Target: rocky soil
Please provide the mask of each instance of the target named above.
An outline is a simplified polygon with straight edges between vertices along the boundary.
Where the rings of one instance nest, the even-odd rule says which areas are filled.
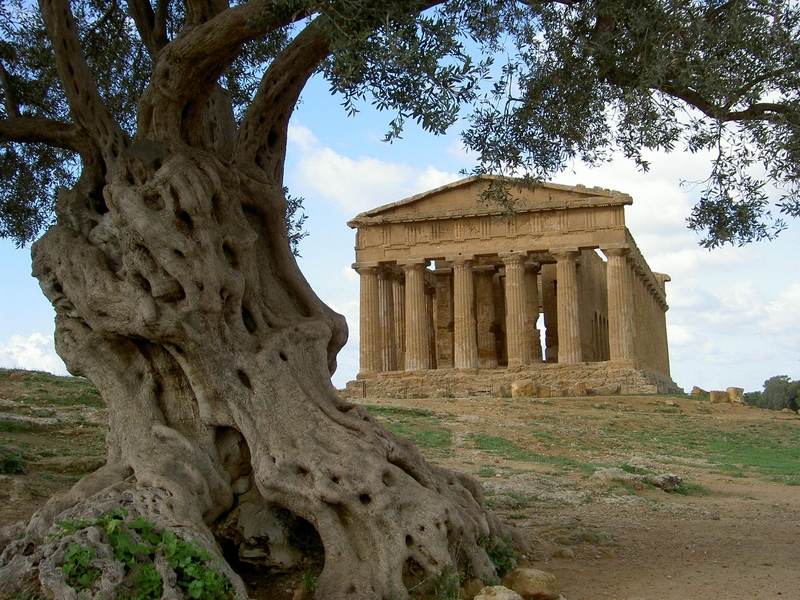
[[[390,429],[417,442],[431,461],[474,474],[485,485],[487,502],[507,521],[532,534],[536,540],[531,553],[518,557],[520,563],[553,573],[565,599],[707,599],[800,598],[797,576],[800,542],[800,416],[683,397],[645,396],[534,399],[454,398],[363,400]],[[85,381],[0,369],[0,526],[27,518],[53,494],[60,492],[104,460],[104,410],[97,394]],[[304,575],[294,574],[269,583],[255,580],[257,598],[292,598]]]
[[[487,499],[501,516],[537,537],[535,551],[520,561],[555,574],[562,594],[569,600],[617,599],[622,600],[800,598],[800,486],[800,416],[737,405],[715,404],[686,397],[610,397],[497,400],[490,398],[446,399],[367,399],[363,402],[377,406],[391,427],[404,418],[392,409],[423,409],[433,414],[423,420],[453,431],[450,447],[429,445],[425,451],[435,461],[476,474],[487,490]],[[402,427],[412,429],[410,415]]]

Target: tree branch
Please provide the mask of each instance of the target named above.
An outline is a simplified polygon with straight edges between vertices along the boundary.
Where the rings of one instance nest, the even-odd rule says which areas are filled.
[[[138,32],[150,56],[154,58],[158,50],[156,46],[154,38],[155,20],[155,14],[149,0],[127,0],[128,7],[128,11],[134,21]]]
[[[106,107],[98,91],[83,54],[77,30],[68,0],[39,0],[40,10],[54,51],[56,67],[74,119],[76,124],[90,135],[100,149],[105,162],[109,167],[114,159],[128,144],[127,137]]]
[[[308,79],[329,52],[329,41],[315,21],[306,27],[273,61],[263,76],[257,92],[241,124],[236,145],[236,160],[242,162],[255,162],[278,182],[282,181],[283,158],[285,154],[288,124],[295,105]]]
[[[157,0],[155,11],[149,0],[127,0],[129,12],[135,23],[140,36],[150,56],[154,59],[160,50],[168,43],[166,25],[170,0]]]
[[[720,120],[727,121],[769,120],[778,115],[786,115],[797,114],[798,112],[795,108],[781,103],[756,103],[740,111],[730,111]]]
[[[268,32],[294,22],[306,16],[305,12],[294,12],[290,9],[279,13],[266,11],[273,4],[258,0],[250,1],[227,9],[204,23],[187,30],[163,48],[159,54],[149,86],[143,95],[139,113],[139,136],[163,139],[189,138],[190,144],[203,138],[201,128],[203,110],[217,80],[235,59],[244,43]]]
[[[157,0],[155,10],[153,31],[152,34],[154,42],[158,50],[162,48],[168,43],[167,30],[167,20],[169,9],[170,0]]]
[[[708,117],[724,122],[758,120],[771,120],[774,116],[796,114],[797,110],[788,105],[780,103],[755,103],[742,110],[732,111],[708,101],[699,94],[692,90],[678,88],[670,83],[659,86],[661,91],[679,99],[703,112]]]
[[[85,151],[89,140],[88,136],[75,125],[45,118],[23,116],[8,119],[0,120],[0,142],[35,143],[41,143],[51,146],[77,152]]]
[[[4,100],[7,116],[10,118],[19,117],[19,112],[18,103],[13,88],[11,84],[10,77],[1,61],[0,63],[0,84],[2,87],[4,95]]]
[[[185,26],[188,27],[204,23],[229,8],[229,4],[227,0],[185,0],[186,12],[186,17]]]

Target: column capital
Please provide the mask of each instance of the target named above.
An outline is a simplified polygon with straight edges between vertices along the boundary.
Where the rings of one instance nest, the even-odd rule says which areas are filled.
[[[426,268],[429,264],[429,260],[422,258],[411,258],[407,259],[400,259],[395,262],[405,270],[410,270],[422,268],[422,269]]]
[[[379,262],[375,261],[371,261],[367,262],[356,262],[350,266],[360,274],[364,273],[367,274],[377,274],[381,266]]]
[[[607,258],[612,257],[624,257],[630,254],[631,250],[630,247],[624,244],[610,244],[606,245],[602,245],[598,248],[605,254]]]
[[[549,250],[550,254],[558,261],[573,260],[578,257],[580,253],[580,249],[576,247],[565,247],[561,248],[555,248]]]
[[[527,251],[512,251],[508,252],[501,252],[497,254],[506,266],[511,264],[520,265],[527,259],[528,253]]]
[[[471,262],[475,260],[475,254],[461,254],[457,255],[453,255],[444,257],[446,261],[452,264],[464,264],[467,262]]]
[[[541,263],[538,261],[528,261],[524,263],[527,273],[528,272],[535,273],[539,273],[541,269]]]

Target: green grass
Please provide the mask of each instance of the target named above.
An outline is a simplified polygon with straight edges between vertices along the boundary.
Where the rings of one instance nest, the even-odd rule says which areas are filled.
[[[478,450],[512,461],[540,463],[569,468],[578,469],[590,473],[594,471],[596,466],[562,456],[545,455],[518,447],[508,440],[502,437],[488,435],[480,433],[466,435],[467,439],[472,440]]]
[[[32,425],[6,419],[0,419],[0,432],[9,433],[15,433],[28,432],[34,429]]]
[[[18,386],[16,393],[6,395],[7,399],[18,401],[26,401],[36,397],[37,404],[42,405],[68,406],[81,405],[100,408],[105,406],[99,393],[89,380],[77,377],[62,377],[36,371],[29,371],[13,369],[0,369],[0,384]]]
[[[633,430],[607,426],[601,430],[603,436],[607,437],[609,442],[633,451],[647,450],[666,453],[679,458],[702,458],[716,471],[734,475],[753,474],[763,476],[771,480],[792,485],[800,485],[800,429],[794,421],[765,424],[756,424],[729,431],[718,429],[702,429],[691,426],[690,422],[671,418],[667,422],[654,422],[652,427]]]
[[[394,418],[437,418],[438,416],[435,412],[425,409],[371,405],[364,405],[375,417]]]
[[[452,454],[452,431],[442,424],[442,417],[435,412],[423,409],[413,409],[398,407],[376,406],[366,406],[370,411],[383,426],[394,434],[407,439],[422,449],[426,456],[430,458],[441,458]]]
[[[485,464],[481,464],[476,474],[479,477],[485,478],[492,477],[496,476],[496,470],[493,465]]]

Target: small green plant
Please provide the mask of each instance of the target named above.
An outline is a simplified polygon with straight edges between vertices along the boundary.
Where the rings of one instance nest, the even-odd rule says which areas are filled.
[[[509,539],[504,539],[499,543],[492,545],[489,539],[484,537],[478,542],[485,550],[489,558],[495,567],[498,576],[501,580],[507,574],[513,570],[516,557],[516,553]]]
[[[442,600],[457,599],[460,593],[461,585],[465,576],[448,564],[445,568],[433,582],[433,598],[436,600]]]
[[[481,464],[477,472],[477,477],[494,477],[496,473],[496,469],[492,465],[486,464]]]
[[[224,600],[234,597],[234,589],[229,580],[205,565],[214,558],[210,552],[193,541],[183,540],[170,531],[159,531],[141,515],[126,523],[128,512],[120,507],[92,520],[69,520],[56,523],[63,529],[64,536],[85,528],[95,526],[104,529],[115,559],[123,564],[126,572],[122,587],[124,591],[120,597],[130,600],[156,600],[163,595],[163,586],[161,577],[155,569],[153,558],[159,549],[177,576],[177,584],[189,597],[199,600]],[[90,548],[83,548],[77,544],[70,544],[69,549],[76,548],[61,568],[71,577],[67,570],[90,569],[89,564],[94,557],[94,551]],[[87,574],[79,570],[69,581],[78,592],[89,586],[99,574],[99,570],[92,578],[87,578]]]
[[[530,496],[510,490],[506,492],[506,496],[512,499],[514,502],[513,508],[530,508],[531,500]]]
[[[304,594],[312,597],[314,593],[318,586],[318,580],[317,582],[318,572],[310,569],[303,572],[303,590]]]
[[[24,474],[26,471],[22,455],[18,453],[8,452],[0,449],[0,474]]]
[[[24,423],[17,422],[10,419],[0,419],[0,432],[11,433],[26,432],[32,430],[32,426],[28,424]]]
[[[638,467],[632,466],[628,464],[624,464],[619,467],[625,472],[633,474],[644,475],[651,473],[650,470]]]
[[[95,552],[92,548],[82,546],[76,543],[70,543],[64,557],[64,562],[62,566],[62,572],[66,575],[69,585],[79,592],[88,588],[100,575],[100,570],[90,566],[91,561],[96,558]]]

